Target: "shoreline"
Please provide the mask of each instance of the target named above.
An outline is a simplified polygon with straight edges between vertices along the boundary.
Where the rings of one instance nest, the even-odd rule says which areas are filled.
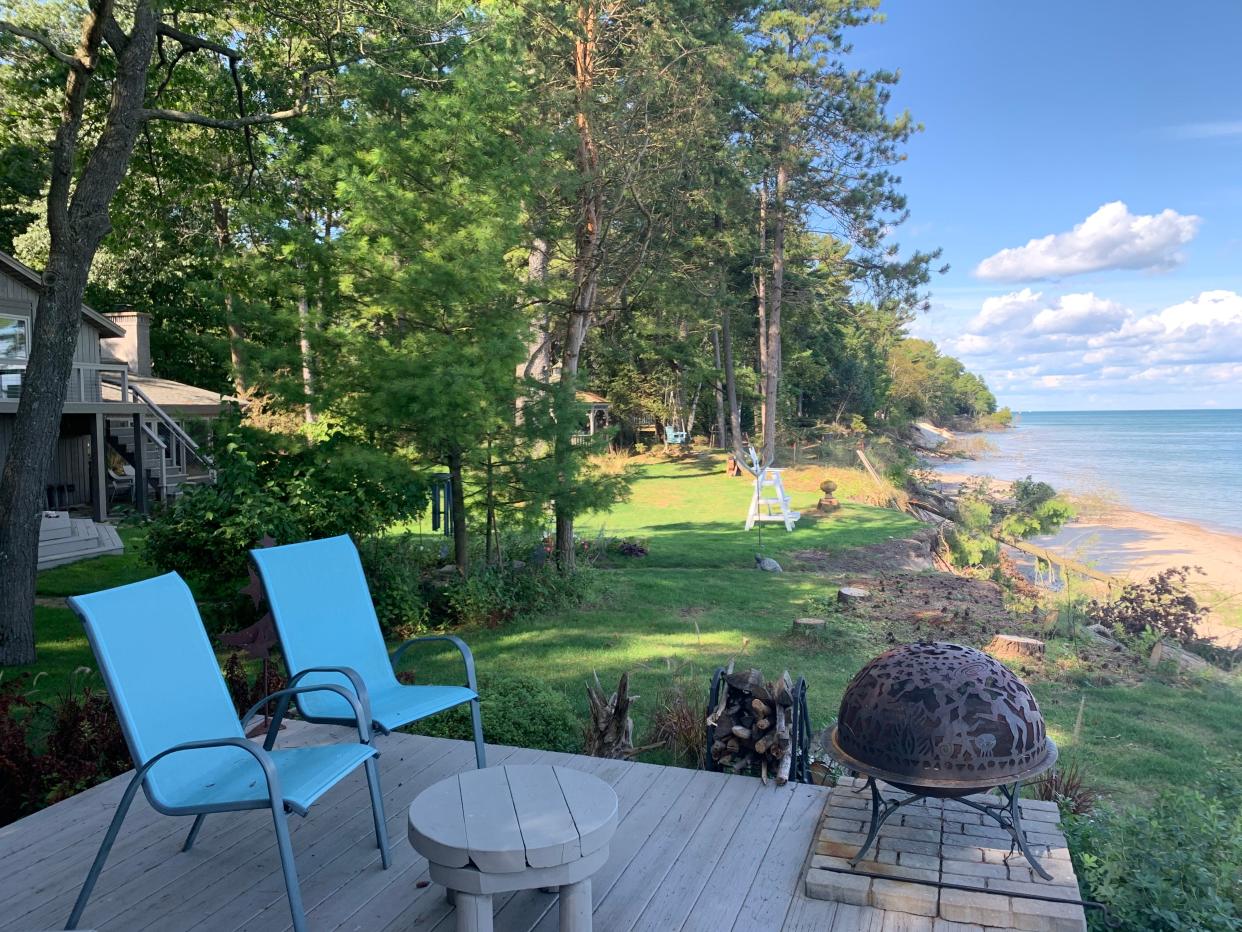
[[[1091,566],[1124,582],[1145,580],[1166,568],[1187,565],[1201,567],[1203,576],[1191,576],[1196,597],[1213,611],[1200,628],[1202,636],[1216,638],[1222,644],[1242,647],[1242,628],[1227,623],[1222,614],[1242,621],[1242,534],[1215,529],[1184,519],[1170,518],[1117,505],[1096,503],[1054,534],[1032,537],[1029,542]],[[953,495],[962,482],[973,476],[937,470],[938,485],[948,494]]]

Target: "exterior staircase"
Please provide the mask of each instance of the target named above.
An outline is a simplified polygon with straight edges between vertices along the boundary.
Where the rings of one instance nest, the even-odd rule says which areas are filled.
[[[71,518],[67,512],[53,512],[43,512],[40,530],[37,568],[41,570],[98,556],[123,553],[124,547],[116,529],[108,524],[99,524],[89,519]]]
[[[197,444],[172,417],[131,384],[129,388],[135,399],[143,404],[144,412],[135,416],[110,416],[106,418],[106,438],[108,445],[138,472],[137,450],[141,444],[144,480],[149,495],[163,502],[172,501],[185,485],[214,481],[214,471],[208,457],[199,450]]]

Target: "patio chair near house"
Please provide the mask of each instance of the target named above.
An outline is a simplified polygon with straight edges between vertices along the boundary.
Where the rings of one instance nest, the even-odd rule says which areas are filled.
[[[688,443],[689,438],[687,432],[683,430],[677,430],[671,425],[665,425],[665,441],[666,445],[684,445]]]
[[[389,656],[381,631],[357,549],[348,535],[250,551],[260,575],[281,642],[291,686],[300,683],[329,683],[352,690],[370,708],[370,726],[383,734],[454,707],[469,703],[477,766],[482,769],[486,764],[474,659],[469,647],[459,638],[449,635],[423,636],[404,642]],[[459,650],[465,669],[465,685],[405,685],[398,681],[395,670],[409,648],[446,641]],[[298,694],[295,700],[301,717],[313,723],[354,724],[355,708],[335,694]]]
[[[139,786],[155,810],[167,815],[196,817],[181,850],[191,849],[207,814],[270,808],[294,929],[301,932],[307,929],[287,822],[289,811],[304,816],[318,798],[362,765],[369,783],[376,838],[385,870],[389,864],[389,847],[365,697],[334,684],[320,683],[282,689],[260,701],[239,720],[191,594],[183,580],[175,573],[67,600],[82,620],[137,770],[123,795],[80,892],[66,927],[75,930]],[[355,711],[359,742],[275,750],[273,746],[288,699],[313,693],[331,694]],[[279,704],[263,745],[246,739],[245,724],[272,700]]]

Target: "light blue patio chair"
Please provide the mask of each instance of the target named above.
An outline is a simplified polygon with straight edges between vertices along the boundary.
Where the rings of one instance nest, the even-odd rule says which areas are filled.
[[[285,688],[260,701],[239,720],[189,589],[176,573],[67,600],[82,619],[137,770],[125,791],[74,906],[66,928],[75,930],[126,814],[140,785],[154,809],[164,814],[196,816],[181,850],[189,851],[208,813],[270,808],[295,931],[307,929],[287,823],[288,811],[304,816],[317,799],[362,764],[369,783],[376,837],[384,869],[389,865],[389,848],[365,698],[332,683]],[[274,750],[282,705],[262,746],[246,738],[245,725],[269,701],[283,702],[313,692],[330,694],[355,710],[360,742]]]
[[[356,547],[348,535],[250,551],[262,580],[283,649],[291,686],[299,682],[328,683],[352,690],[370,709],[372,727],[383,734],[456,706],[469,703],[478,768],[486,766],[475,666],[470,648],[458,637],[447,635],[424,636],[404,642],[389,657]],[[466,686],[403,685],[394,672],[408,648],[438,641],[449,642],[460,652],[465,668]],[[352,724],[356,718],[353,707],[334,694],[300,694],[295,697],[300,717],[315,723]]]
[[[672,425],[665,425],[665,442],[669,445],[685,445],[688,441],[688,432],[676,430]]]

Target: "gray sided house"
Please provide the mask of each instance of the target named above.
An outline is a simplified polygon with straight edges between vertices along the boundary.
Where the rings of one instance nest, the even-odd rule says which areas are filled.
[[[110,504],[123,498],[144,511],[153,500],[170,500],[185,483],[211,481],[211,466],[186,427],[188,422],[217,416],[226,400],[216,393],[153,377],[149,345],[149,315],[130,311],[104,315],[82,306],[71,378],[61,419],[53,462],[45,481],[45,507],[50,511],[86,510],[96,522],[107,519]],[[39,273],[0,251],[0,463],[4,462],[11,439],[30,347],[41,284]]]

